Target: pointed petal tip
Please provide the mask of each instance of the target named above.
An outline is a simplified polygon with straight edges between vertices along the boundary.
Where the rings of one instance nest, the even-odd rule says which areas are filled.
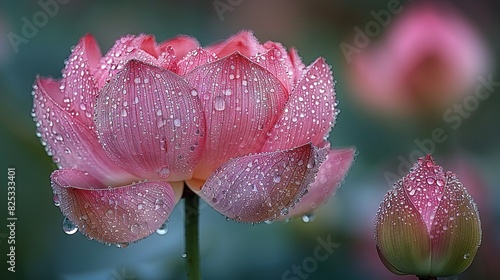
[[[354,162],[355,152],[355,148],[351,147],[349,148],[329,150],[327,157],[321,164],[314,180],[309,187],[307,192],[291,210],[288,215],[280,217],[280,219],[290,218],[300,216],[314,211],[331,197],[341,185],[349,170]]]

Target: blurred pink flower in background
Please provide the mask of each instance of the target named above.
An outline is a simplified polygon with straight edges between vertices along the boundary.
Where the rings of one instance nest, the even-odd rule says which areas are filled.
[[[320,57],[306,68],[294,48],[288,52],[281,44],[274,42],[259,43],[250,31],[243,31],[224,41],[202,49],[194,37],[180,36],[157,44],[153,36],[145,35],[121,37],[104,57],[92,35],[85,35],[73,49],[60,80],[38,77],[35,82],[33,114],[42,143],[60,169],[51,174],[54,199],[64,215],[86,236],[107,243],[128,243],[144,238],[160,228],[182,196],[185,181],[189,187],[215,209],[230,218],[238,221],[257,222],[310,212],[331,195],[341,182],[353,161],[354,148],[331,150],[326,140],[337,116],[333,77],[329,65]]]
[[[368,109],[381,114],[414,116],[429,113],[441,113],[443,109],[461,98],[466,94],[473,94],[475,87],[479,84],[478,77],[489,70],[491,59],[487,48],[477,32],[461,15],[450,6],[440,3],[430,3],[410,5],[391,23],[387,32],[378,44],[374,43],[353,57],[350,67],[350,84],[354,96],[362,105]]]

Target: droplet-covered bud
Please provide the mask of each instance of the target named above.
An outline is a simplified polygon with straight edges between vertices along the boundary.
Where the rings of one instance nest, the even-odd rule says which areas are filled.
[[[399,180],[391,190],[385,196],[376,216],[375,229],[375,237],[377,244],[377,250],[382,261],[389,270],[397,274],[410,274],[421,276],[439,277],[456,275],[465,270],[471,263],[481,242],[481,227],[477,207],[473,200],[455,174],[451,172],[444,172],[441,166],[436,165],[432,157],[429,155],[418,160],[408,175]]]

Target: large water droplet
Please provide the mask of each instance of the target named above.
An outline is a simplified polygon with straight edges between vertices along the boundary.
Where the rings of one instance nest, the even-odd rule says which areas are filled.
[[[62,224],[63,230],[65,233],[71,235],[77,232],[78,230],[78,228],[76,224],[75,224],[70,220],[66,217],[65,217]]]
[[[163,178],[167,178],[170,174],[170,169],[169,171],[168,167],[164,166],[165,167],[161,167],[158,169],[158,173],[159,177]]]
[[[139,224],[134,224],[130,226],[130,231],[134,234],[135,234],[139,233],[140,229],[140,228]]]
[[[225,108],[225,102],[224,98],[220,97],[221,96],[216,96],[214,99],[214,109],[218,111],[223,111]]]
[[[58,207],[60,206],[60,200],[59,195],[55,194],[54,193],[53,199],[54,205]]]
[[[166,220],[165,223],[162,224],[156,231],[157,234],[161,235],[165,235],[168,231],[168,220]]]
[[[281,177],[280,176],[276,176],[273,178],[273,182],[278,183],[281,181]]]
[[[314,213],[307,213],[302,216],[302,220],[304,223],[308,223],[314,221],[315,217]]]
[[[173,123],[175,127],[180,127],[181,126],[181,122],[180,119],[174,119]]]
[[[125,243],[118,243],[117,242],[116,247],[120,248],[124,248],[128,247],[129,243],[123,242]]]

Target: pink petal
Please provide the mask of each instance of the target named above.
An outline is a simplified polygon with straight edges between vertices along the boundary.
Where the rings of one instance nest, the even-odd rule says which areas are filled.
[[[441,267],[447,265],[459,264],[465,262],[470,258],[474,258],[476,251],[472,250],[462,251],[462,249],[478,248],[481,242],[481,229],[479,215],[477,207],[464,186],[452,172],[446,172],[446,183],[444,187],[443,195],[436,212],[433,221],[432,229],[430,230],[432,254],[432,259],[440,260],[433,262],[432,271],[450,271],[451,267]],[[459,267],[457,273],[462,271]],[[465,254],[469,255],[464,259]],[[450,252],[456,252],[451,255]]]
[[[278,50],[277,55],[278,59],[283,66],[282,66],[286,71],[287,82],[289,85],[289,89],[293,88],[296,82],[294,81],[295,69],[295,65],[296,61],[291,60],[293,59],[297,59],[290,56],[286,49],[282,44],[277,42],[268,41],[263,44],[264,48],[269,50],[274,49]],[[292,51],[297,52],[293,48],[289,51],[292,52]],[[302,69],[300,75],[297,79],[302,76]],[[302,64],[303,68],[306,67]],[[299,56],[299,62],[301,62]]]
[[[141,178],[156,179],[160,178],[172,181],[189,179],[195,165],[200,157],[204,142],[205,127],[202,110],[194,89],[179,76],[171,72],[136,60],[133,60],[126,64],[123,70],[115,75],[110,82],[103,89],[96,103],[96,126],[100,141],[108,154],[118,165],[133,174]]]
[[[150,235],[166,221],[177,202],[173,187],[168,182],[158,181],[143,182],[115,188],[107,188],[98,180],[80,170],[68,170],[64,169],[55,171],[51,176],[53,190],[60,202],[60,208],[63,215],[76,224],[81,232],[88,237],[104,243],[125,243],[137,241]]]
[[[321,165],[314,181],[311,185],[307,192],[294,207],[287,216],[288,217],[300,216],[301,215],[313,212],[316,208],[318,206],[322,204],[328,200],[338,188],[346,175],[353,162],[355,150],[354,148],[342,149],[330,150],[326,159]]]
[[[112,181],[118,178],[130,178],[131,176],[113,163],[108,157],[97,140],[95,132],[85,125],[69,111],[61,108],[62,98],[58,82],[50,79],[37,78],[35,82],[33,94],[34,98],[33,116],[37,127],[37,133],[41,139],[42,144],[46,146],[46,150],[49,156],[53,156],[53,161],[61,168],[75,168],[86,171],[90,173],[101,181],[106,182]]]
[[[419,159],[418,162],[414,168],[408,175],[403,178],[403,188],[407,195],[422,217],[422,218],[426,225],[428,231],[430,232],[434,221],[434,217],[439,205],[441,197],[443,196],[444,188],[446,181],[445,174],[441,166],[436,165],[432,157],[429,155],[424,158]],[[428,190],[433,190],[432,193]]]
[[[286,149],[311,142],[316,146],[320,145],[328,135],[335,121],[336,114],[335,105],[335,97],[333,76],[329,65],[325,63],[324,59],[320,58],[307,68],[304,74],[292,92],[284,111],[274,128],[270,131],[270,135],[262,151],[272,151]]]
[[[250,222],[261,222],[267,220],[272,220],[282,215],[286,215],[288,211],[305,192],[314,179],[315,175],[326,156],[326,150],[318,150],[309,144],[288,150],[245,156],[229,160],[216,170],[206,181],[199,194],[215,209],[228,217],[237,221]]]
[[[292,78],[292,84],[295,85],[303,75],[303,72],[305,68],[306,68],[301,59],[296,49],[295,48],[291,48],[289,52],[289,56],[292,66],[293,73]]]
[[[431,244],[428,231],[418,209],[413,204],[410,197],[406,194],[403,184],[403,180],[399,180],[389,192],[385,196],[377,212],[375,226],[375,237],[378,249],[384,257],[383,261],[389,270],[422,275],[429,272],[431,264],[430,254]]]
[[[215,61],[218,57],[216,55],[208,51],[201,48],[199,48],[190,52],[181,59],[178,63],[178,74],[182,76],[199,66]]]
[[[97,70],[98,63],[101,57],[101,53],[98,45],[94,38],[90,35],[85,35],[73,49],[71,54],[67,61],[63,74],[63,79],[61,83],[61,90],[64,96],[61,103],[58,104],[72,114],[75,118],[79,120],[90,129],[93,129],[93,121],[94,101],[98,93],[97,82],[93,75]]]
[[[281,83],[269,72],[237,52],[222,59],[196,68],[186,75],[186,79],[197,88],[205,115],[207,131],[207,140],[203,158],[197,168],[195,177],[204,180],[214,170],[228,159],[259,151],[266,138],[266,134],[278,119],[278,112],[282,112],[285,103],[288,98],[288,94]]]
[[[279,79],[287,91],[289,92],[291,88],[289,72],[287,66],[284,62],[284,57],[286,57],[286,52],[282,53],[284,51],[274,47],[272,47],[265,52],[259,53],[249,59],[254,62],[260,65],[267,70],[272,73],[275,77]]]
[[[209,46],[205,47],[205,49],[216,54],[219,57],[224,57],[231,54],[235,52],[240,52],[243,56],[250,57],[255,55],[258,53],[266,51],[258,41],[253,34],[252,31],[244,30],[232,36],[226,40],[222,42]]]
[[[159,50],[162,52],[166,52],[168,51],[167,47],[170,46],[173,48],[175,55],[178,59],[182,59],[187,54],[192,51],[200,47],[199,42],[194,38],[190,36],[183,35],[179,35],[163,42],[159,46]]]
[[[101,89],[108,80],[119,71],[123,69],[128,62],[133,59],[170,70],[175,70],[175,58],[173,48],[165,48],[168,50],[164,52],[159,51],[156,45],[154,37],[150,35],[142,35],[136,36],[128,35],[117,40],[115,44],[101,60],[98,70],[96,75],[98,79],[98,87]]]

